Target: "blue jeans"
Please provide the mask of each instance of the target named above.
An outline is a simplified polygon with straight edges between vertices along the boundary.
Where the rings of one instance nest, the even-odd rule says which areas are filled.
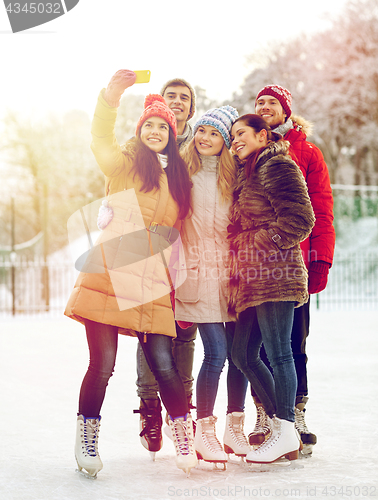
[[[236,324],[232,350],[232,358],[236,366],[246,375],[267,413],[271,418],[274,414],[279,418],[294,422],[294,409],[297,385],[297,379],[291,347],[291,334],[294,312],[294,302],[267,302],[255,307],[248,308],[241,313]],[[263,342],[273,372],[274,378],[269,370],[262,361],[259,354]]]
[[[85,324],[90,355],[90,361],[88,369],[81,386],[79,401],[79,413],[88,418],[94,418],[99,416],[105,395],[108,382],[114,371],[118,344],[118,327],[94,322],[86,319]],[[168,412],[173,418],[185,415],[188,411],[188,405],[182,380],[176,368],[172,354],[172,338],[164,335],[156,334],[147,334],[147,342],[143,342],[143,334],[139,333],[138,337],[149,365],[157,381],[163,404]]]
[[[213,415],[214,407],[219,383],[219,379],[227,357],[227,342],[226,329],[224,323],[199,323],[198,326],[204,348],[204,359],[197,378],[196,393],[197,418],[204,418]],[[235,370],[228,374],[228,378],[227,383],[228,387],[228,391],[234,394],[234,398],[239,404],[238,396],[240,393],[240,388],[239,379],[245,380],[243,375],[235,366]],[[244,405],[245,391],[242,388],[241,405]]]
[[[303,397],[308,395],[307,366],[306,341],[309,334],[310,313],[310,297],[308,302],[299,307],[294,310],[294,318],[291,336],[291,344],[297,377],[297,381],[296,404],[301,403],[303,399]],[[260,351],[260,357],[272,372],[263,344]],[[254,399],[257,396],[251,386],[251,392]]]
[[[232,359],[231,354],[236,322],[228,322],[226,325],[227,349],[228,370],[227,373],[227,394],[228,400],[227,409],[227,413],[238,412],[244,412],[246,394],[248,387],[248,380],[244,373],[237,368]]]
[[[187,329],[182,329],[176,322],[176,332],[177,336],[173,341],[172,347],[174,360],[179,373],[182,379],[188,401],[190,401],[192,396],[193,380],[192,372],[194,355],[195,342],[197,327],[195,324]],[[145,357],[141,344],[138,343],[136,356],[137,362],[137,393],[139,397],[145,400],[158,398],[158,385],[154,376],[150,369]]]

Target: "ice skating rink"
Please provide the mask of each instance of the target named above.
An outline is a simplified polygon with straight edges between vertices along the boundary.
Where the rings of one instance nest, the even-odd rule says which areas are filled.
[[[83,326],[67,318],[0,318],[1,411],[0,416],[0,500],[97,500],[207,498],[230,499],[234,498],[305,499],[378,498],[378,311],[324,311],[311,308],[311,333],[308,341],[310,398],[307,407],[306,421],[309,429],[319,437],[312,458],[296,460],[290,467],[285,463],[262,470],[238,463],[229,463],[225,472],[213,471],[211,465],[202,463],[192,471],[189,478],[175,466],[173,443],[167,438],[154,463],[140,443],[138,433],[138,416],[132,413],[139,403],[135,388],[135,361],[136,339],[121,337],[115,373],[110,381],[103,408],[99,448],[104,467],[95,481],[75,473],[74,444],[77,403],[80,384],[88,363],[88,353]],[[215,413],[218,417],[217,434],[222,440],[225,422],[226,400],[225,368],[221,378]],[[248,394],[246,409],[246,433],[254,428],[255,412]],[[197,338],[194,374],[198,372],[203,352],[201,340]]]

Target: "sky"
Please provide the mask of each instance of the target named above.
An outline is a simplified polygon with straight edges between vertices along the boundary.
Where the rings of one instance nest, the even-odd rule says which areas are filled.
[[[126,91],[132,94],[146,94],[159,91],[165,81],[174,77],[183,77],[192,84],[204,88],[210,98],[218,100],[231,99],[233,92],[238,90],[251,69],[247,62],[248,54],[267,49],[267,44],[273,41],[279,43],[303,33],[311,33],[330,27],[330,17],[340,15],[348,0],[284,0],[272,0],[267,4],[246,0],[227,2],[208,0],[179,1],[175,0],[137,0],[133,2],[121,0],[80,0],[76,6],[66,14],[46,24],[18,33],[12,33],[3,2],[0,6],[0,38],[1,68],[0,91],[3,98],[0,104],[0,118],[8,108],[27,116],[66,112],[72,109],[83,109],[91,115],[99,92],[117,70],[123,68],[135,70],[150,69],[151,83],[136,85]]]

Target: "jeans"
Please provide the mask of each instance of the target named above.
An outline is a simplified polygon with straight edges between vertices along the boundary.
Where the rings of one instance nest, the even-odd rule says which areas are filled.
[[[275,414],[278,418],[294,422],[294,409],[297,385],[297,380],[291,346],[291,334],[294,312],[294,302],[267,302],[255,307],[248,308],[241,313],[236,324],[232,350],[232,358],[236,366],[246,375],[267,413],[271,417]],[[273,370],[274,379],[270,371],[260,358],[259,354],[262,341]]]
[[[192,373],[194,354],[194,342],[196,337],[197,325],[194,325],[186,329],[182,329],[176,322],[176,332],[177,336],[173,341],[173,355],[176,366],[184,384],[186,394],[189,401],[191,400],[193,385],[193,378]],[[157,399],[158,387],[156,380],[147,363],[141,344],[138,342],[137,351],[137,393],[140,398],[145,399]]]
[[[307,367],[306,341],[309,334],[309,317],[310,299],[308,302],[294,310],[294,318],[291,336],[291,344],[297,378],[296,404],[302,402],[303,397],[308,395]],[[263,344],[260,351],[260,356],[262,360],[272,372]],[[251,392],[253,397],[257,397],[251,385]]]
[[[213,415],[214,407],[219,383],[219,379],[227,357],[228,349],[226,330],[228,324],[220,323],[199,323],[198,326],[204,348],[204,357],[202,365],[197,378],[196,391],[197,418],[204,418]],[[233,365],[235,369],[228,372],[227,382],[228,390],[232,394],[238,408],[238,411],[243,411],[244,407],[245,391],[242,385],[242,394],[240,398],[240,379],[244,384],[245,376]],[[241,404],[243,409],[239,410]]]
[[[88,369],[82,383],[79,399],[79,413],[88,418],[94,418],[99,416],[104,399],[108,382],[114,371],[118,344],[118,327],[98,323],[85,319],[85,324],[90,355],[90,361]],[[138,337],[150,367],[156,378],[163,403],[172,418],[185,415],[188,411],[188,405],[183,384],[174,362],[172,354],[172,338],[164,335],[156,334],[147,334],[147,342],[143,342],[143,334],[139,333]]]
[[[245,404],[245,399],[248,386],[248,380],[244,373],[237,368],[232,359],[231,353],[235,329],[235,322],[228,322],[226,325],[227,351],[228,368],[227,375],[227,394],[228,400],[227,409],[227,413],[238,412],[244,412]]]

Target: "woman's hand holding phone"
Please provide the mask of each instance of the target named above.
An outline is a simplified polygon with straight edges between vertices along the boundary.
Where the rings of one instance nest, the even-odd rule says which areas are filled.
[[[104,94],[104,98],[109,105],[113,107],[119,107],[121,97],[126,88],[131,87],[135,83],[137,76],[135,72],[130,70],[122,69],[116,72],[111,79],[106,89]]]

